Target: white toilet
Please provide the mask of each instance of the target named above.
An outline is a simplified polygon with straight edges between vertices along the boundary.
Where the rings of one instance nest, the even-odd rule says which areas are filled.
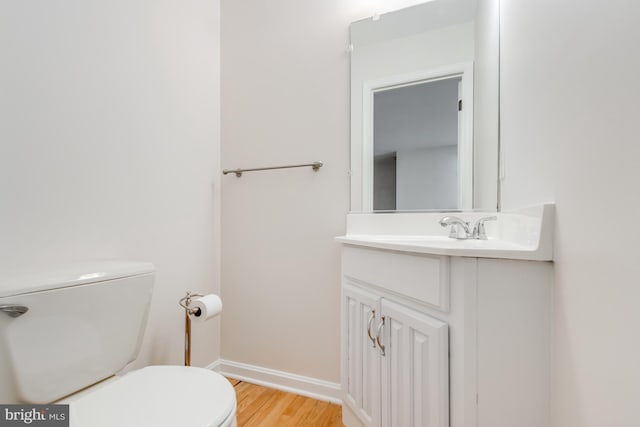
[[[224,377],[207,369],[178,366],[151,366],[119,375],[128,364],[136,359],[144,334],[154,281],[154,266],[148,263],[110,262],[75,268],[53,274],[22,278],[0,283],[0,403],[64,403],[70,405],[70,425],[77,427],[236,427],[236,401],[234,389]]]

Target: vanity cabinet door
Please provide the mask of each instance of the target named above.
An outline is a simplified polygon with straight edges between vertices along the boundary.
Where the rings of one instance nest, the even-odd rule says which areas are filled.
[[[384,357],[382,357],[382,426],[396,427],[400,426],[413,427],[449,427],[449,365],[448,324],[431,317],[383,298],[381,304],[381,318],[385,323],[380,341],[384,347]]]
[[[380,359],[375,341],[376,327],[379,323],[379,307],[380,297],[357,287],[345,284],[342,289],[342,343],[343,347],[342,356],[342,380],[344,395],[344,400],[366,426],[380,426]]]

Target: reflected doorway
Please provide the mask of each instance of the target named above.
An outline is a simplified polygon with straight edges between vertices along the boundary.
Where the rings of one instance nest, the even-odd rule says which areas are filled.
[[[461,76],[418,82],[388,88],[381,88],[373,92],[373,210],[460,209],[460,168],[459,154],[462,120]]]

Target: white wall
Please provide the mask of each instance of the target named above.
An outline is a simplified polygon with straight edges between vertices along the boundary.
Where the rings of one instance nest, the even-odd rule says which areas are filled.
[[[219,1],[120,0],[105,2],[88,2],[77,0],[3,1],[0,28],[0,272],[19,267],[42,270],[68,262],[101,259],[133,259],[153,262],[158,269],[149,324],[138,364],[182,363],[184,315],[176,303],[187,289],[203,292],[219,292]],[[219,321],[195,326],[193,364],[206,365],[217,359],[219,352]]]
[[[640,180],[638,130],[640,57],[638,53],[640,3],[628,0],[615,0],[604,2],[569,0],[561,2],[515,0],[501,2],[501,113],[501,132],[506,162],[502,201],[505,209],[554,199],[557,204],[555,255],[555,347],[554,427],[640,426],[640,413],[637,408],[640,377],[640,311],[637,306],[640,299],[638,251],[640,202],[635,190]]]
[[[349,57],[347,51],[349,22],[371,14],[370,6],[364,0],[308,2],[293,0],[222,0],[222,41],[222,167],[228,168],[294,164],[322,160],[326,165],[317,173],[308,168],[248,173],[239,178],[228,174],[223,180],[222,284],[225,313],[222,323],[223,358],[230,360],[317,378],[337,383],[339,379],[340,266],[339,245],[332,240],[334,236],[344,234],[345,218],[349,208],[349,96]]]
[[[396,155],[396,209],[401,210],[424,209],[457,209],[458,203],[458,145],[446,146],[403,151],[398,151]]]

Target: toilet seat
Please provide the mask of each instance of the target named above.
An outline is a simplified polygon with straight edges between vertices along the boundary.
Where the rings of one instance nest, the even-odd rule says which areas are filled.
[[[152,366],[133,371],[94,389],[85,390],[80,397],[64,399],[70,406],[70,427],[79,427],[224,427],[236,425],[235,409],[236,405],[235,391],[227,379],[217,373],[203,368],[176,366]]]

